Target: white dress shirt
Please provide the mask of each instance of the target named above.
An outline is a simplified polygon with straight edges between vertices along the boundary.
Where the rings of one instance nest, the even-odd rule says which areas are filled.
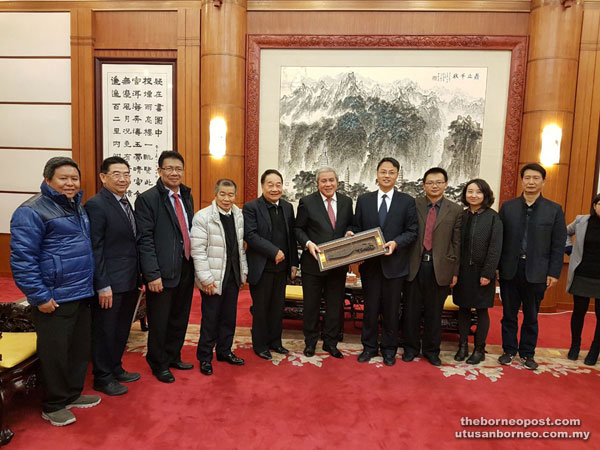
[[[381,189],[378,189],[377,196],[377,212],[380,209],[383,197],[383,195],[386,195],[386,202],[387,212],[389,212],[390,207],[394,192],[393,188],[385,194]]]

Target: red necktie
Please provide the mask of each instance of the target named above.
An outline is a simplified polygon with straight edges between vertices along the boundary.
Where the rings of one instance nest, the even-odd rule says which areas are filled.
[[[179,200],[179,194],[172,194],[175,201],[175,210],[176,214],[183,237],[184,245],[184,252],[185,258],[189,260],[190,256],[190,242],[189,231],[187,227],[183,209]]]
[[[328,204],[327,209],[328,215],[332,225],[333,229],[335,229],[336,221],[334,212],[332,206],[332,198],[328,198],[327,200]]]
[[[427,218],[424,236],[423,245],[426,251],[430,251],[432,249],[433,237],[433,233],[437,215],[435,205],[432,205],[427,216]]]

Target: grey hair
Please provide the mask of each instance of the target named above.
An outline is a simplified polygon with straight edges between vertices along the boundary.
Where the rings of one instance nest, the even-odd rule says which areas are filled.
[[[225,178],[224,178],[217,180],[215,187],[215,195],[217,195],[221,186],[233,186],[235,190],[236,195],[237,193],[237,186],[233,180]]]
[[[336,170],[330,167],[325,166],[320,168],[316,171],[316,174],[315,178],[318,185],[318,182],[320,175],[324,173],[333,172],[337,181],[339,182],[338,174],[337,174]]]

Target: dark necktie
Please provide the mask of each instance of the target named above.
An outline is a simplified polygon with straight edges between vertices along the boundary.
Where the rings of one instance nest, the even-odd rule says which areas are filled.
[[[328,215],[331,222],[331,224],[334,230],[335,230],[336,221],[335,216],[332,205],[332,198],[328,198],[327,200],[328,204],[327,209]]]
[[[436,220],[437,216],[436,207],[432,204],[428,213],[426,223],[424,236],[423,245],[426,251],[430,251],[432,249],[433,237],[433,233]]]
[[[125,212],[129,220],[134,236],[136,235],[136,224],[134,216],[130,206],[129,203],[125,197],[124,197],[119,200],[122,205]]]
[[[187,227],[183,209],[179,200],[179,194],[173,194],[174,201],[175,205],[175,210],[176,214],[183,237],[184,245],[184,252],[185,258],[189,260],[190,256],[190,242],[189,231]]]
[[[387,214],[387,205],[386,200],[387,196],[385,193],[382,197],[382,201],[378,212],[379,214],[379,218],[380,226],[383,227],[384,225]]]

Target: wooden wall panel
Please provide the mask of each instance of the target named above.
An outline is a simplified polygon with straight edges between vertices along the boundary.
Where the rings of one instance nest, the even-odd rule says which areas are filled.
[[[578,88],[575,107],[575,115],[569,177],[567,187],[566,218],[568,222],[573,221],[576,215],[589,212],[591,201],[595,193],[594,187],[598,162],[598,145],[600,118],[600,6],[588,9],[586,4],[582,31],[579,68],[577,84]]]
[[[329,34],[333,35],[350,34],[395,34],[399,35],[430,34],[448,35],[452,34],[489,35],[527,35],[529,13],[515,13],[441,12],[376,12],[340,11],[334,12],[314,11],[290,12],[286,11],[268,12],[248,11],[248,34]]]
[[[95,11],[93,25],[96,49],[175,49],[177,45],[177,11]]]
[[[0,234],[0,276],[10,276],[12,275],[10,267],[10,263],[9,259],[10,255],[10,234]]]

